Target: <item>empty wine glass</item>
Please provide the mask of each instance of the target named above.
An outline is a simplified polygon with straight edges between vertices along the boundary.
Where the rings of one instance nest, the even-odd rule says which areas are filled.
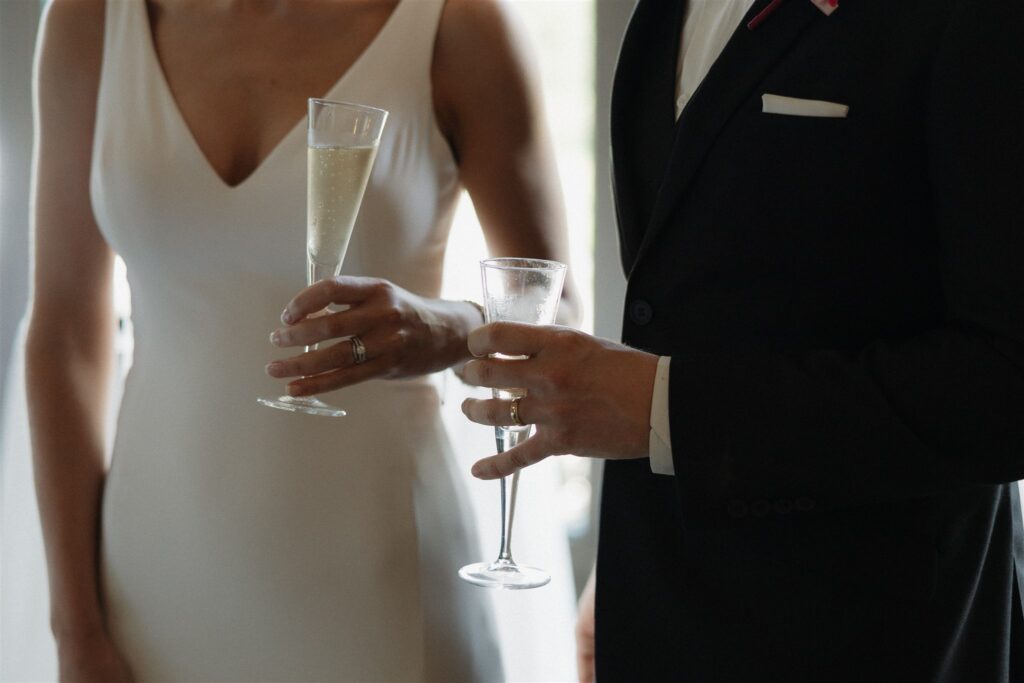
[[[481,266],[486,322],[509,321],[536,324],[551,324],[555,321],[567,267],[559,262],[536,259],[514,258],[495,258],[481,261]],[[478,586],[509,589],[528,589],[546,585],[551,577],[541,569],[516,564],[511,555],[511,538],[520,471],[512,475],[510,492],[504,477],[500,481],[501,511],[502,524],[499,555],[495,561],[471,564],[461,568],[458,575],[465,580]],[[494,427],[498,452],[502,453],[528,439],[533,425]],[[494,398],[511,399],[524,397],[527,393],[520,388],[493,389]],[[525,358],[493,354],[501,358]]]

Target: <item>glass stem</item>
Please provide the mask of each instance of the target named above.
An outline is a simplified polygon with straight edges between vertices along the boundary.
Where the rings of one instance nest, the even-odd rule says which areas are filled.
[[[498,561],[515,564],[511,556],[511,540],[520,471],[512,475],[511,490],[509,491],[507,477],[501,477],[500,482],[501,508],[501,519],[502,525]],[[507,430],[496,426],[495,431],[497,449],[500,454],[526,440],[530,430]]]
[[[509,522],[511,517],[509,513],[507,502],[507,484],[506,477],[501,477],[500,482],[502,527],[500,538],[500,546],[498,560],[512,562],[509,544],[511,531]]]
[[[341,264],[320,264],[315,262],[307,251],[307,286],[310,286],[324,279],[337,276],[341,270]],[[318,344],[304,346],[305,353],[318,350]],[[319,315],[326,313],[327,309],[318,314],[314,314]]]

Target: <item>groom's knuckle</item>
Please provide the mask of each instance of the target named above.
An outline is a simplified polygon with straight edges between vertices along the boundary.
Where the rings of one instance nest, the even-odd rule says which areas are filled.
[[[563,388],[568,378],[568,374],[563,366],[553,366],[550,370],[544,377],[543,388],[549,391],[556,393]]]
[[[564,352],[570,353],[580,348],[582,344],[582,336],[575,330],[565,328],[556,330],[553,334],[555,342]]]

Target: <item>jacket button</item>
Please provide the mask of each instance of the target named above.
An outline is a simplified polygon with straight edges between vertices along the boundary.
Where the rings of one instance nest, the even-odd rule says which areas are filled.
[[[641,326],[645,326],[649,324],[653,317],[653,309],[649,303],[642,299],[636,299],[631,303],[629,312],[631,321],[635,324]]]
[[[728,513],[735,518],[742,518],[746,516],[748,512],[748,504],[741,500],[733,500],[728,505]]]

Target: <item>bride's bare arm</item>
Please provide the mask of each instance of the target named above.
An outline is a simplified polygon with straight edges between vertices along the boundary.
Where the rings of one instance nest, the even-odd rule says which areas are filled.
[[[432,67],[433,103],[440,129],[448,141],[480,219],[491,254],[552,259],[568,263],[568,244],[562,195],[533,68],[516,24],[498,0],[447,0],[438,29]],[[357,334],[365,341],[369,361],[355,366],[347,342],[272,363],[266,368],[271,377],[294,378],[288,385],[289,394],[302,395],[321,393],[377,377],[403,377],[442,369],[469,358],[466,340],[470,331],[483,323],[479,310],[464,302],[424,299],[386,282],[343,276],[308,287],[287,305],[285,326],[275,332],[274,343],[282,347],[295,347]],[[559,311],[559,322],[573,325],[579,318],[578,297],[568,277]],[[330,303],[354,305],[350,312],[306,319]]]
[[[522,31],[506,4],[497,0],[447,0],[436,39],[432,76],[435,110],[440,127],[457,159],[463,184],[467,188],[484,231],[490,253],[496,256],[527,256],[568,262],[569,257],[564,202],[540,95],[536,68]],[[558,315],[561,323],[572,324],[580,318],[577,294],[570,277],[566,283]]]
[[[103,2],[98,0],[55,0],[44,17],[35,70],[36,138],[33,195],[33,274],[30,323],[26,351],[28,399],[36,485],[49,572],[52,628],[58,643],[62,678],[113,678],[127,670],[109,664],[115,656],[106,637],[97,577],[99,514],[105,470],[103,436],[114,324],[111,295],[113,253],[99,233],[89,200],[89,171],[103,38]],[[93,662],[87,666],[74,663],[84,657]]]

